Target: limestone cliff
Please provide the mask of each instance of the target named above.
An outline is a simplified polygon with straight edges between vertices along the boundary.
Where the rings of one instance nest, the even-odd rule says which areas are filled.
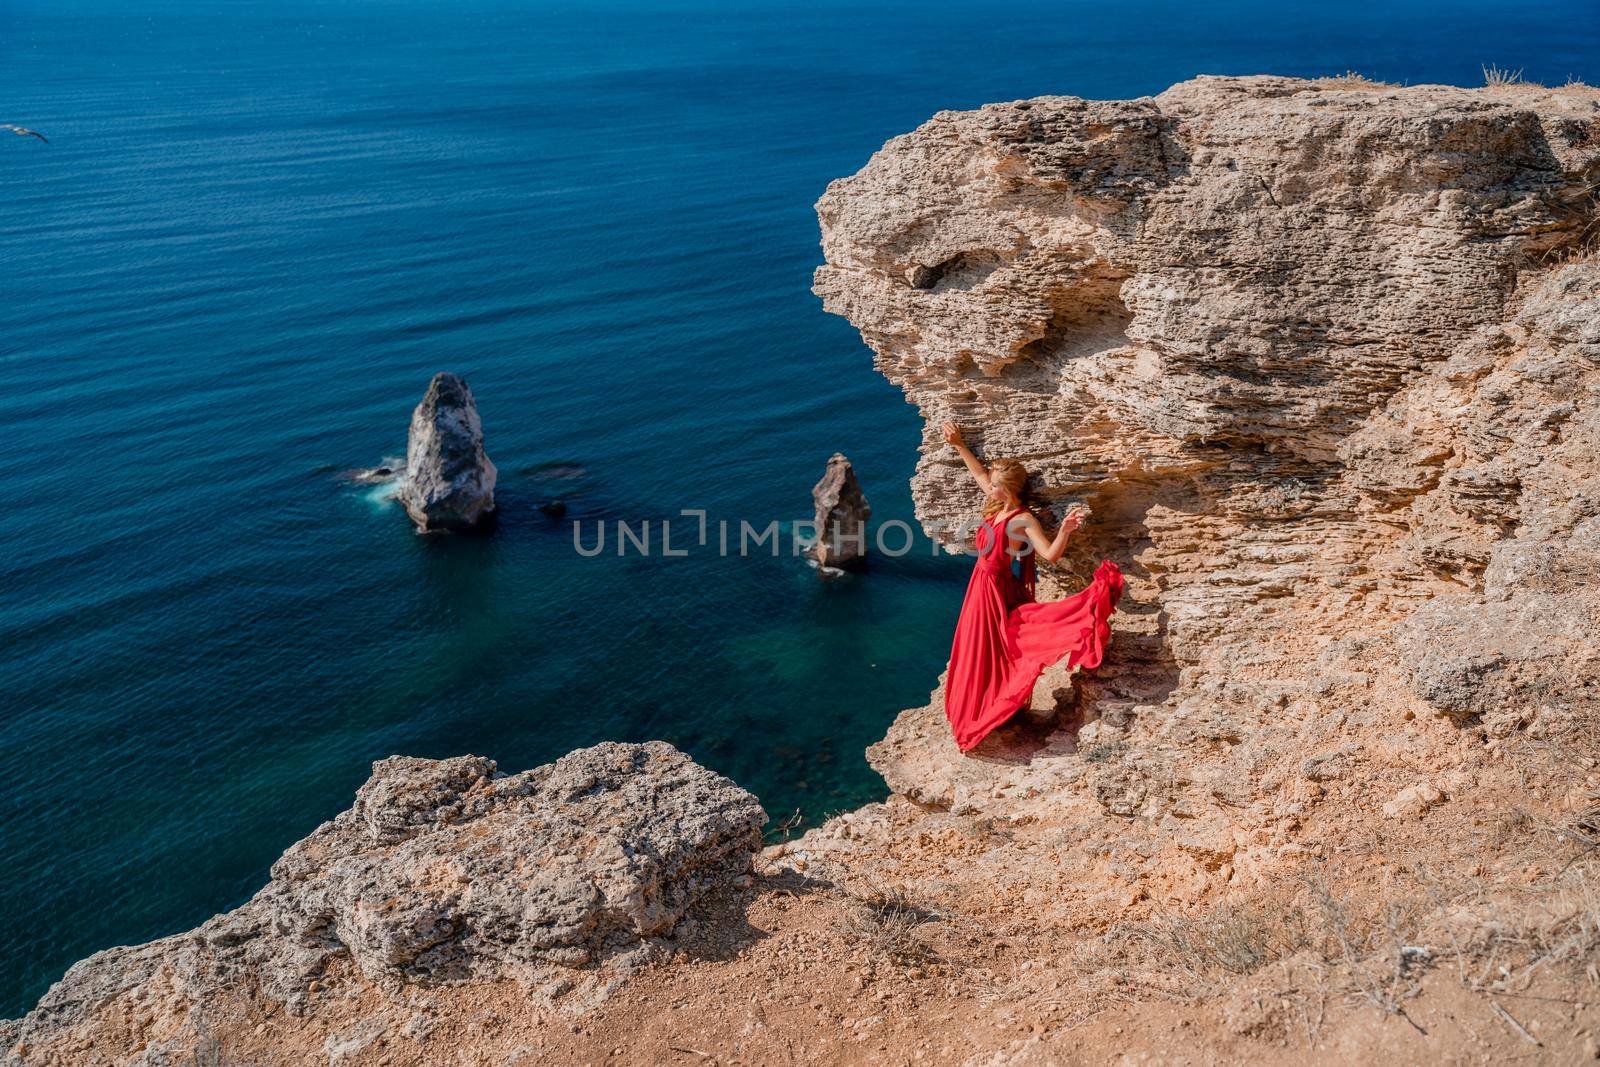
[[[1104,731],[1142,716],[1170,731],[1176,713],[1232,722],[1218,729],[1244,747],[1288,705],[1304,706],[1313,665],[1350,660],[1355,671],[1404,649],[1397,673],[1423,701],[1457,716],[1505,713],[1505,701],[1530,686],[1563,704],[1593,700],[1594,665],[1583,648],[1600,520],[1597,270],[1582,254],[1595,243],[1600,157],[1600,97],[1592,89],[1391,87],[1347,79],[1317,83],[1265,77],[1193,80],[1146,100],[1103,102],[1050,97],[943,114],[883,147],[859,173],[833,183],[818,205],[826,260],[814,283],[827,308],[850,319],[928,422],[913,494],[922,519],[959,521],[977,507],[977,491],[936,427],[953,417],[977,437],[980,454],[1023,459],[1043,499],[1085,502],[1093,514],[1070,562],[1112,556],[1132,577],[1117,636],[1117,665],[1084,684]],[[965,766],[936,741],[933,714],[920,713],[925,732],[899,727],[873,757],[900,791],[922,795]]]
[[[818,205],[826,261],[814,278],[826,309],[849,318],[927,423],[912,495],[935,537],[977,510],[979,494],[937,427],[955,418],[983,456],[1024,460],[1043,500],[1086,504],[1092,515],[1054,583],[1070,590],[1106,555],[1130,576],[1107,664],[1086,678],[1049,677],[1034,699],[1059,716],[1042,726],[1022,718],[965,759],[951,745],[940,701],[903,713],[869,755],[896,795],[776,849],[770,860],[846,886],[898,886],[922,910],[961,917],[1030,948],[993,998],[1029,1015],[1071,1019],[1128,999],[1223,995],[1246,974],[1302,991],[1310,968],[1395,1017],[1421,985],[1422,961],[1449,958],[1473,995],[1527,988],[1510,944],[1530,945],[1519,966],[1573,975],[1594,964],[1597,874],[1600,513],[1600,92],[1587,87],[1397,88],[1350,78],[1321,81],[1202,78],[1144,100],[1101,102],[1051,97],[938,114],[829,187]],[[1289,1017],[1307,1002],[1253,991],[1253,1007],[1216,1010],[1240,1032],[1317,1043]],[[1056,1062],[1066,1045],[1018,1050],[1019,1062]],[[1548,992],[1578,1002],[1576,984]]]

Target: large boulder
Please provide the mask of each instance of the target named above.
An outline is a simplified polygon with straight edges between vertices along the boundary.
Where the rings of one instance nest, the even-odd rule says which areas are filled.
[[[369,976],[426,979],[489,975],[546,964],[580,965],[669,930],[706,889],[748,871],[766,817],[753,795],[698,765],[664,741],[638,745],[608,743],[571,753],[553,764],[510,776],[496,775],[494,761],[471,755],[444,760],[395,757],[379,762],[349,809],[288,850],[272,869],[279,919],[298,931],[329,930]]]
[[[498,774],[494,761],[473,755],[441,760],[394,757],[379,761],[351,807],[290,848],[273,866],[269,883],[247,903],[188,932],[143,945],[105,950],[73,966],[26,1018],[5,1025],[0,1034],[43,1062],[116,1063],[115,1047],[153,1048],[177,1062],[206,1044],[203,1019],[224,1010],[227,999],[246,987],[299,1013],[329,971],[352,970],[378,988],[398,989],[471,979],[509,979],[556,997],[582,979],[613,981],[641,958],[664,952],[666,936],[695,902],[748,876],[767,816],[752,795],[662,741],[643,744],[607,743],[570,753],[554,763],[513,775]]]
[[[871,509],[848,458],[839,452],[830,457],[824,474],[812,491],[815,509],[814,522],[817,540],[811,551],[819,566],[819,572],[825,575],[834,569],[857,566],[864,562],[866,554],[867,526]]]
[[[413,413],[410,427],[404,483],[397,497],[421,532],[470,529],[484,523],[494,513],[497,470],[485,452],[481,423],[472,394],[466,382],[454,373],[442,372],[433,377],[425,395]]]

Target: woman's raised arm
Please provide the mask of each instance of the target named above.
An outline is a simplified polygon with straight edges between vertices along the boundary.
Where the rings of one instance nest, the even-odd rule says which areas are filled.
[[[983,493],[987,494],[990,490],[990,483],[987,470],[966,445],[960,429],[955,422],[947,420],[942,423],[942,431],[944,440],[955,448]]]
[[[1082,515],[1074,511],[1068,513],[1063,519],[1054,539],[1047,538],[1042,525],[1038,518],[1028,511],[1017,517],[1023,524],[1023,532],[1039,559],[1048,562],[1056,562],[1064,553],[1069,535],[1082,525]]]

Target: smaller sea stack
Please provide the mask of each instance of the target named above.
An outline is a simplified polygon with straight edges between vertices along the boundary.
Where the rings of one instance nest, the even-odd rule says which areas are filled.
[[[819,567],[819,573],[828,577],[830,570],[858,566],[864,562],[866,553],[866,524],[870,516],[870,508],[848,457],[836,452],[829,460],[823,477],[813,488],[817,541],[811,552]]]
[[[464,530],[480,526],[493,514],[497,469],[485,452],[481,424],[472,393],[463,378],[444,371],[435,375],[411,419],[404,484],[397,497],[421,533]]]

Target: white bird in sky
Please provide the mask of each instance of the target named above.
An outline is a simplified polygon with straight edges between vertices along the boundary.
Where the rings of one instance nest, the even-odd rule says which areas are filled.
[[[13,124],[0,124],[0,130],[8,130],[17,135],[22,136],[31,136],[36,137],[48,145],[50,143],[46,137],[37,131],[21,126]]]

